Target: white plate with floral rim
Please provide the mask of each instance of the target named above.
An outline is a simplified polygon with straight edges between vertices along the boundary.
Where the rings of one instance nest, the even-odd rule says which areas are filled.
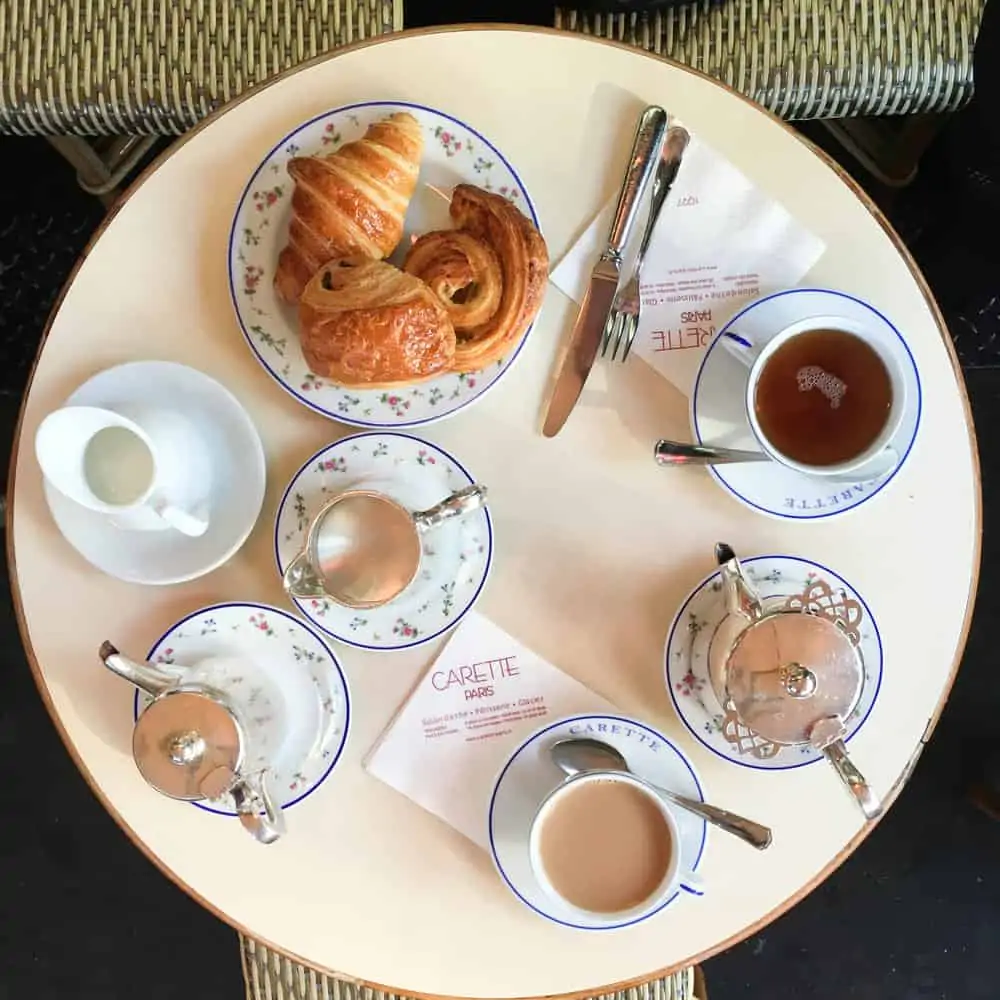
[[[484,587],[493,559],[493,528],[489,511],[485,507],[461,519],[451,520],[421,538],[422,556],[417,579],[398,597],[382,607],[358,611],[321,599],[294,599],[300,610],[328,635],[356,647],[375,650],[403,649],[430,641],[455,626],[474,605]],[[311,456],[296,473],[280,501],[275,524],[275,553],[280,574],[304,546],[312,517],[331,496],[359,485],[382,492],[414,511],[428,508],[475,481],[457,460],[436,445],[402,433],[370,432],[346,437]]]
[[[823,759],[823,754],[809,746],[780,748],[775,754],[773,746],[741,727],[729,735],[738,742],[727,739],[725,713],[714,693],[709,676],[709,651],[714,634],[727,613],[719,572],[707,576],[685,600],[670,626],[665,649],[665,683],[678,715],[697,740],[716,755],[743,766],[760,769],[781,770],[803,766]],[[864,598],[838,574],[817,563],[794,556],[760,556],[741,560],[742,566],[764,601],[811,593],[810,603],[818,610],[834,614],[849,601],[857,613],[858,645],[864,668],[864,681],[858,706],[846,721],[846,740],[850,741],[866,722],[877,700],[882,680],[883,654],[878,626]]]
[[[913,446],[920,423],[922,403],[921,387],[917,366],[903,336],[890,320],[867,302],[846,293],[829,289],[795,288],[759,298],[734,316],[707,348],[697,374],[691,398],[691,422],[696,443],[761,451],[751,429],[746,408],[747,366],[722,345],[722,338],[744,331],[755,344],[763,344],[786,327],[812,317],[841,317],[864,329],[872,340],[888,344],[892,353],[909,360],[901,368],[906,395],[902,420],[890,443],[899,457],[897,464],[877,478],[835,482],[816,476],[809,476],[772,461],[709,466],[709,473],[727,492],[752,509],[785,520],[816,520],[843,514],[866,503],[892,481],[903,466]]]
[[[274,687],[296,697],[316,698],[315,724],[291,727],[273,763],[273,780],[268,785],[285,809],[307,797],[325,781],[341,756],[350,728],[350,701],[346,679],[338,661],[328,644],[312,627],[282,609],[255,603],[223,603],[196,610],[170,627],[152,646],[146,658],[151,662],[192,666],[210,657],[231,657],[252,661],[257,668],[273,676]],[[227,795],[194,806],[222,815],[237,815],[231,797]],[[134,719],[151,699],[137,690],[133,706]],[[295,677],[294,692],[289,685],[289,674]]]
[[[506,373],[521,350],[530,330],[508,356],[478,373],[445,375],[418,385],[390,390],[344,388],[314,375],[307,366],[300,349],[294,310],[279,301],[272,286],[278,255],[286,241],[293,185],[285,167],[293,156],[331,153],[344,143],[361,137],[371,122],[405,109],[420,121],[426,137],[418,187],[408,209],[400,248],[408,246],[412,235],[451,227],[448,201],[438,191],[450,191],[457,183],[469,183],[504,195],[538,226],[538,219],[526,189],[503,154],[471,126],[440,111],[412,103],[387,101],[347,105],[315,117],[281,139],[255,170],[240,199],[230,234],[228,258],[230,292],[238,321],[251,349],[269,374],[298,401],[332,419],[362,427],[411,427],[442,419],[478,400]]]
[[[543,799],[565,779],[549,755],[549,747],[558,740],[576,736],[596,738],[615,747],[625,756],[631,770],[641,777],[697,801],[705,802],[702,784],[690,760],[663,734],[643,723],[617,715],[583,714],[565,718],[537,731],[512,752],[495,781],[487,816],[490,853],[501,879],[521,902],[544,918],[574,929],[600,931],[617,929],[650,919],[684,895],[701,895],[705,889],[691,881],[652,912],[629,922],[610,923],[601,918],[586,920],[548,895],[535,877],[529,857],[527,831]],[[682,868],[697,874],[707,840],[707,823],[699,817],[680,808],[671,810],[678,827]]]

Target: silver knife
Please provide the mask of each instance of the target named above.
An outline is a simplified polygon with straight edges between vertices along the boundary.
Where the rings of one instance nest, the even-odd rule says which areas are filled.
[[[606,320],[611,308],[618,283],[624,250],[636,216],[637,209],[655,172],[667,131],[668,115],[661,107],[651,106],[643,112],[636,132],[628,167],[613,218],[606,247],[593,270],[589,286],[569,340],[569,346],[561,362],[543,426],[544,436],[551,437],[558,433],[575,406],[598,352]]]

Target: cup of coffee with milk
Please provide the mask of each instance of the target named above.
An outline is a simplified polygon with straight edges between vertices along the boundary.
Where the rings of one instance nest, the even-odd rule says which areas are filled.
[[[36,455],[45,477],[55,489],[87,509],[108,516],[119,528],[139,530],[175,530],[192,537],[203,536],[209,525],[208,507],[211,473],[209,460],[196,430],[182,414],[159,409],[65,406],[48,415],[40,425],[35,438]]]
[[[647,783],[624,771],[585,771],[563,781],[546,796],[535,813],[527,837],[531,869],[542,890],[557,904],[570,924],[583,920],[591,927],[618,927],[636,922],[660,910],[682,889],[697,896],[703,894],[699,878],[684,867],[677,824],[667,803]]]
[[[807,475],[837,480],[877,478],[892,469],[900,460],[891,444],[903,417],[907,394],[902,367],[908,363],[905,346],[899,338],[844,317],[816,316],[798,321],[760,342],[737,329],[723,333],[720,344],[747,366],[746,409],[749,425],[762,450],[778,463]]]

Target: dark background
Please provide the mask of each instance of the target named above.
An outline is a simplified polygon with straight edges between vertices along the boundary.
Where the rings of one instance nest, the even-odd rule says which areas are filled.
[[[934,736],[906,790],[876,830],[831,878],[776,923],[705,965],[711,1000],[805,996],[825,1000],[992,1000],[1000,997],[996,952],[1000,949],[1000,824],[972,805],[969,790],[980,779],[997,744],[1000,680],[991,631],[1000,609],[998,541],[987,501],[981,583],[972,632],[954,691]],[[115,998],[241,997],[243,988],[235,933],[191,901],[140,854],[100,806],[73,765],[41,703],[25,660],[9,598],[0,603],[0,1000],[59,996]],[[916,183],[900,194],[888,193],[840,157],[883,203],[925,270],[959,346],[980,437],[984,497],[991,498],[1000,478],[1000,426],[999,254],[993,245],[997,224],[988,128],[976,106],[956,117],[926,157]],[[0,432],[7,452],[27,374],[51,304],[84,244],[104,215],[99,202],[77,189],[71,169],[40,139],[0,137],[0,152],[15,182],[0,186]],[[407,0],[409,26],[471,19],[551,23],[551,10],[539,4],[477,0],[475,11],[451,12],[426,0]],[[914,590],[914,628],[934,628],[924,581],[908,581]],[[828,143],[820,125],[803,128],[817,141]]]

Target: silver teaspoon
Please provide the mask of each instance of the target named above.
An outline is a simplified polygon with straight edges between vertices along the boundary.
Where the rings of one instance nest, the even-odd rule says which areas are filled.
[[[588,738],[570,738],[556,741],[550,748],[551,758],[563,772],[570,776],[583,772],[598,770],[617,770],[629,773],[659,793],[672,803],[699,816],[716,827],[741,839],[760,851],[765,849],[772,843],[772,834],[769,828],[721,808],[687,798],[655,784],[631,772],[624,756],[615,748],[600,741]]]
[[[660,466],[709,465],[750,462],[772,461],[765,452],[758,452],[697,445],[661,439],[654,445],[654,459]]]

